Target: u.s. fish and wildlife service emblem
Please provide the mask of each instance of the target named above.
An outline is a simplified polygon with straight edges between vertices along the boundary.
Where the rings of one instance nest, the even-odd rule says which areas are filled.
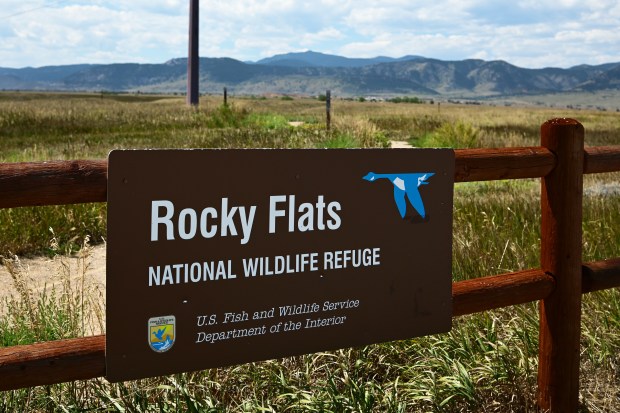
[[[163,316],[150,318],[148,322],[148,342],[151,349],[156,352],[160,353],[168,351],[173,345],[175,341],[176,325],[175,316],[169,315],[171,316]]]

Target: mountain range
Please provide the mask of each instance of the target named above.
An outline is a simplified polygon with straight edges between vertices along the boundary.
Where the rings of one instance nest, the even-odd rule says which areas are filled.
[[[254,62],[244,62],[229,58],[200,58],[200,90],[204,93],[221,93],[223,87],[236,94],[289,94],[316,95],[329,90],[340,96],[397,95],[483,97],[583,91],[594,92],[620,88],[620,62],[597,65],[581,65],[569,68],[549,68],[535,69],[521,68],[504,61],[487,61],[476,59],[446,61],[418,56],[362,58],[350,58],[308,51],[310,52],[281,54]],[[138,64],[134,63],[93,65],[87,64],[14,69],[0,67],[0,90],[46,90],[69,91],[153,92],[168,93],[185,91],[187,75],[187,58],[176,58],[161,64]]]

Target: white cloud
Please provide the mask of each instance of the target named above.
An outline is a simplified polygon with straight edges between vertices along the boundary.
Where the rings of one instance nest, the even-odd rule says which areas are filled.
[[[620,4],[615,0],[521,0],[509,3],[492,0],[388,0],[380,2],[365,0],[321,0],[309,1],[287,0],[210,0],[201,3],[201,33],[200,50],[202,56],[226,56],[244,60],[255,60],[275,54],[303,50],[330,51],[352,57],[370,57],[378,55],[400,56],[412,54],[451,60],[469,58],[502,59],[526,67],[567,66],[583,63],[593,64],[620,60],[619,42]],[[123,0],[112,2],[100,0],[31,1],[0,0],[0,47],[0,66],[18,67],[85,62],[94,63],[127,62],[160,62],[187,54],[188,1],[182,0]]]
[[[114,8],[104,6],[104,2],[92,2],[97,4],[67,4],[61,7],[36,10],[7,19],[14,35],[5,37],[2,43],[10,44],[11,50],[6,52],[4,47],[0,46],[0,65],[24,66],[29,65],[36,66],[75,63],[101,63],[135,61],[139,62],[148,60],[149,50],[156,49],[171,56],[181,55],[186,50],[187,32],[171,31],[170,27],[187,25],[187,11],[182,15],[172,15],[160,13],[140,12],[128,8],[126,3]],[[151,4],[151,9],[156,10],[164,6],[172,7],[174,2],[159,1]],[[18,62],[25,61],[21,64],[4,62]]]
[[[309,46],[319,45],[322,43],[332,40],[337,40],[343,38],[343,35],[341,31],[337,29],[332,27],[328,27],[316,33],[307,33],[303,35],[299,42],[303,46]]]

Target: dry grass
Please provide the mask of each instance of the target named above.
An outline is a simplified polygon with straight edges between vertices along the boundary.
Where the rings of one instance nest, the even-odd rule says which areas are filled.
[[[0,393],[0,411],[163,411],[418,412],[522,412],[535,411],[538,340],[538,317],[535,303],[455,319],[451,333],[427,337],[151,379],[113,385],[102,379]],[[587,145],[618,144],[620,135],[617,117],[614,113],[544,109],[333,101],[333,132],[324,129],[324,103],[309,99],[232,99],[230,108],[222,108],[217,98],[205,98],[198,112],[185,108],[180,98],[118,99],[112,97],[56,95],[0,95],[0,155],[3,161],[104,157],[111,148],[176,147],[334,147],[384,146],[387,140],[396,138],[429,144],[434,139],[460,146],[517,146],[538,145],[540,124],[552,117],[575,117],[585,124]],[[458,184],[455,190],[453,275],[458,280],[536,267],[539,261],[539,183],[535,180]],[[79,242],[91,229],[78,233],[70,218],[79,216],[78,222],[94,222],[105,237],[105,212],[95,207],[83,217],[70,207],[62,213],[46,212],[44,220],[56,219],[57,241],[67,230],[70,235],[50,249],[56,253],[72,246],[83,253],[82,266],[68,267],[58,258],[59,285],[35,291],[27,274],[13,255],[6,256],[18,294],[5,303],[5,312],[0,321],[0,334],[5,345],[89,334],[102,327],[103,294],[80,276],[88,265],[88,243]],[[620,294],[616,289],[583,296],[581,378],[581,412],[620,411]],[[620,194],[607,190],[620,180],[618,173],[584,177],[587,188],[595,188],[584,197],[584,261],[620,256]],[[15,209],[0,217],[3,227],[36,226],[35,219]],[[27,243],[7,229],[0,231],[4,242],[8,236],[24,247]],[[50,237],[47,226],[33,236],[46,242]],[[301,127],[290,127],[289,121],[305,122]]]

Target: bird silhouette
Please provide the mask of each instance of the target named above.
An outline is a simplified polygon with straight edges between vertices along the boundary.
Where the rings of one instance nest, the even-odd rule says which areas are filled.
[[[163,339],[164,332],[166,331],[166,327],[162,328],[159,328],[157,332],[153,332],[153,333],[159,341]]]
[[[394,186],[394,199],[402,218],[404,218],[406,213],[406,205],[405,196],[408,198],[410,203],[423,219],[425,217],[425,208],[419,190],[419,186],[428,184],[427,179],[435,174],[430,172],[424,173],[386,174],[378,174],[370,171],[363,179],[372,182],[378,179],[388,179]]]

